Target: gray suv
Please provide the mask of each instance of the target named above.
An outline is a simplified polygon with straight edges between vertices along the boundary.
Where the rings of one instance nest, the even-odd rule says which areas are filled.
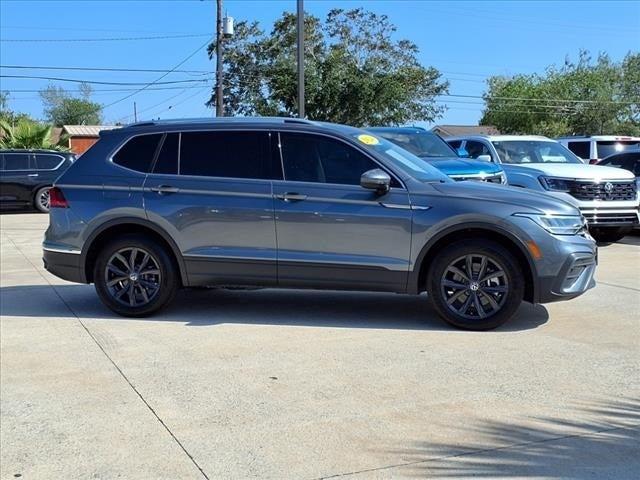
[[[413,154],[371,133],[347,126],[292,119],[236,119],[147,122],[101,133],[101,139],[71,166],[52,188],[50,222],[43,245],[45,269],[66,280],[95,284],[99,298],[113,311],[124,316],[147,316],[169,303],[180,287],[221,286],[248,286],[378,291],[414,294],[426,291],[437,312],[448,322],[462,328],[482,330],[499,326],[514,314],[523,300],[541,303],[574,298],[593,286],[597,247],[586,231],[584,219],[575,207],[544,194],[497,185],[453,181]]]

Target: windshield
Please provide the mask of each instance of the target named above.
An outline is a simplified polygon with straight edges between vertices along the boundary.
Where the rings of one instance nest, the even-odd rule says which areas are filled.
[[[394,143],[417,156],[422,158],[429,157],[457,157],[457,154],[445,141],[435,134],[430,132],[399,132],[384,131],[375,133]]]
[[[583,163],[580,159],[567,149],[558,143],[549,141],[523,140],[510,140],[506,141],[492,141],[502,163],[509,164],[550,163],[579,164]]]
[[[597,141],[597,157],[602,159],[614,154],[627,150],[632,149],[638,148],[640,145],[640,141]]]
[[[357,133],[352,135],[362,146],[379,154],[389,163],[398,169],[403,171],[417,180],[426,182],[433,181],[451,181],[448,177],[439,170],[413,154],[391,142],[377,136],[366,134]]]

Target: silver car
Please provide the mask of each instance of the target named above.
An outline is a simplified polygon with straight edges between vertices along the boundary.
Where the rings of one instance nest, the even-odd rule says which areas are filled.
[[[294,119],[235,119],[147,122],[101,133],[101,139],[64,173],[52,189],[50,223],[43,243],[45,268],[70,282],[94,283],[99,297],[113,311],[126,316],[146,316],[168,304],[180,287],[215,286],[247,286],[377,291],[416,294],[426,291],[437,312],[448,322],[460,328],[481,330],[497,327],[513,316],[522,301],[541,303],[574,298],[593,286],[597,247],[585,228],[585,221],[576,207],[540,193],[475,182],[454,182],[421,159],[376,135],[352,127]]]

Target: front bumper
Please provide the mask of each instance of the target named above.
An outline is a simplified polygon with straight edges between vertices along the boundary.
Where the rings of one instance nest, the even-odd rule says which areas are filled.
[[[67,250],[50,247],[43,247],[43,259],[44,267],[47,271],[64,280],[77,283],[87,283],[83,264],[80,253],[72,250]]]
[[[570,254],[567,258],[562,266],[558,275],[546,277],[540,277],[538,281],[538,303],[547,303],[572,299],[584,293],[595,286],[594,276],[597,264],[597,249],[594,253],[580,252]]]
[[[580,210],[590,227],[634,227],[640,225],[640,218],[638,208],[606,208],[582,207],[581,205]]]

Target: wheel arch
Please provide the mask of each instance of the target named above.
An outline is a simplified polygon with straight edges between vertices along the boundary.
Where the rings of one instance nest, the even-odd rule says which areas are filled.
[[[427,273],[438,251],[454,242],[459,240],[480,239],[491,240],[501,245],[513,254],[524,274],[525,286],[525,300],[534,303],[537,297],[538,288],[535,273],[535,267],[532,259],[524,244],[514,234],[494,225],[489,225],[481,223],[458,225],[445,230],[430,239],[420,252],[416,260],[414,271],[410,272],[408,288],[409,293],[419,293],[425,289]]]
[[[106,222],[92,232],[85,242],[85,248],[83,248],[81,255],[81,265],[83,265],[85,278],[87,283],[93,283],[93,270],[95,262],[101,247],[105,245],[114,235],[136,233],[146,235],[155,240],[165,248],[175,262],[180,274],[181,285],[188,285],[188,279],[184,260],[177,245],[169,235],[162,229],[150,222],[139,218],[132,217],[130,218],[120,218],[116,220]]]

